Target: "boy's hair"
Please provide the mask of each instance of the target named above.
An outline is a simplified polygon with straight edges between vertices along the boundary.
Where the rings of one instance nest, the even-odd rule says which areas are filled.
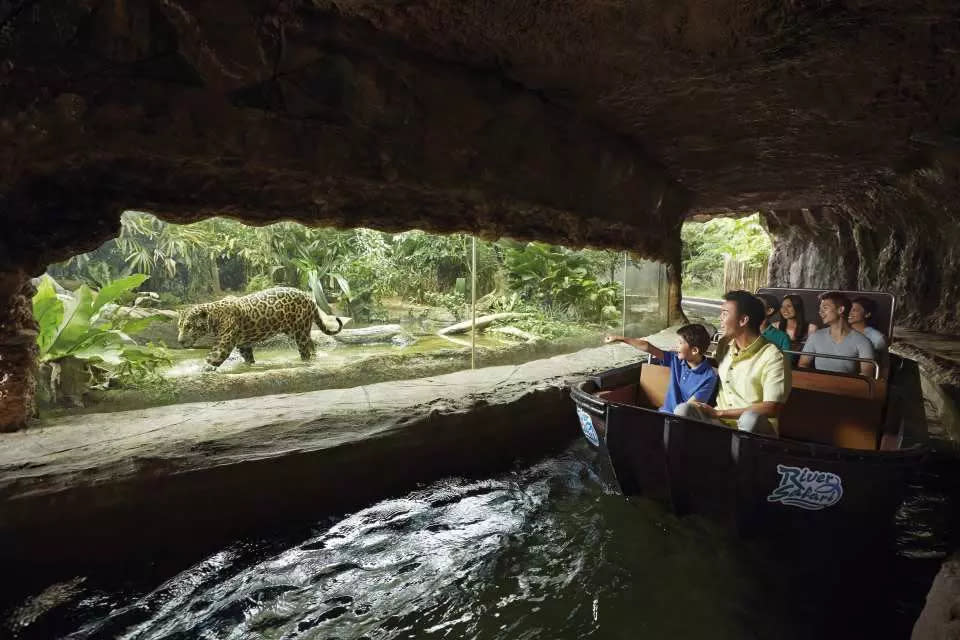
[[[838,291],[831,291],[823,293],[819,297],[819,301],[829,300],[839,307],[843,307],[844,311],[842,315],[846,316],[849,312],[851,307],[850,299],[844,294]]]
[[[865,313],[865,320],[868,327],[873,325],[872,319],[876,312],[876,303],[871,299],[860,296],[861,297],[856,297],[851,300],[851,306],[854,304],[860,304]]]
[[[710,337],[706,329],[701,324],[688,324],[681,327],[677,330],[678,335],[685,340],[691,348],[698,348],[701,355],[705,354],[710,344]]]
[[[769,308],[774,310],[774,311],[778,312],[780,307],[780,301],[774,296],[770,294],[758,294],[757,297],[765,304],[765,308]]]
[[[765,316],[765,310],[762,303],[755,295],[743,290],[733,290],[728,292],[723,296],[723,300],[734,302],[737,310],[738,317],[744,315],[748,316],[750,326],[752,330],[758,332]]]

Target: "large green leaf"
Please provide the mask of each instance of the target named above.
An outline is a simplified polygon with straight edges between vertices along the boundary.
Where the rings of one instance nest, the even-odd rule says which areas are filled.
[[[129,345],[135,345],[134,341],[126,334],[117,330],[109,330],[95,333],[82,343],[76,346],[70,355],[82,360],[100,360],[115,365],[121,363],[124,349]]]
[[[153,346],[125,345],[122,354],[125,361],[138,363],[145,362],[170,361],[164,351]]]
[[[79,349],[69,355],[85,361],[102,361],[114,365],[120,365],[123,361],[123,354],[124,350],[123,345],[115,343],[109,343],[104,345],[92,344]]]
[[[90,337],[91,328],[90,323],[93,314],[92,305],[94,297],[92,291],[85,285],[81,285],[74,293],[74,297],[64,305],[64,311],[62,319],[46,355],[48,359],[68,355]]]
[[[150,277],[144,274],[132,274],[132,275],[114,280],[106,284],[97,294],[92,304],[92,312],[95,313],[105,305],[115,300],[120,296],[138,287]]]
[[[45,275],[42,279],[32,302],[34,316],[39,326],[38,345],[41,358],[48,352],[53,343],[64,314],[64,305],[58,297],[51,278]]]
[[[326,298],[321,282],[323,275],[320,271],[315,269],[308,272],[308,283],[313,294],[314,300],[325,313],[332,315],[332,310]]]
[[[128,334],[135,335],[143,331],[156,322],[167,322],[173,319],[160,314],[154,314],[145,317],[128,319],[115,323],[115,328],[120,330]]]
[[[335,278],[342,291],[345,298],[349,301],[352,296],[351,289],[347,280],[344,276],[338,273],[332,273],[331,276]]]

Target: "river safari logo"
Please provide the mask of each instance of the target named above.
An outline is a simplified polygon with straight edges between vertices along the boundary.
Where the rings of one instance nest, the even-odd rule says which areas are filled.
[[[599,446],[599,438],[593,424],[591,416],[579,407],[575,407],[577,412],[582,430],[586,438],[595,446]]]
[[[812,470],[806,467],[797,467],[778,464],[776,469],[780,475],[780,484],[767,498],[767,502],[778,502],[786,505],[809,510],[820,510],[837,504],[843,496],[842,479],[834,473]]]

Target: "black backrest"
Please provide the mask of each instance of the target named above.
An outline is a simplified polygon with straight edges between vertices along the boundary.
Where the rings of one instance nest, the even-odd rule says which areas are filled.
[[[891,340],[893,329],[893,318],[895,307],[895,298],[893,294],[874,291],[859,291],[837,290],[851,299],[862,297],[872,300],[877,307],[870,320],[872,326],[885,334],[888,345]],[[803,289],[772,287],[764,287],[757,289],[756,294],[770,294],[782,301],[783,297],[789,294],[799,296],[803,299],[807,321],[822,327],[818,314],[819,304],[819,296],[828,291],[835,291],[835,289]]]

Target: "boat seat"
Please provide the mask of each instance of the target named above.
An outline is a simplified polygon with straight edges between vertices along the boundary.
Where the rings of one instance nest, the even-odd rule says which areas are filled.
[[[801,370],[794,370],[792,376],[792,392],[780,415],[780,435],[787,438],[855,449],[876,450],[886,392],[886,382],[858,376]],[[655,409],[663,405],[670,380],[670,368],[662,365],[643,364],[639,383],[598,392],[598,396],[608,401],[635,405]]]
[[[644,364],[641,369],[641,377],[638,392],[638,404],[650,408],[656,409],[663,406],[670,383],[671,377],[671,371],[669,367],[661,365]]]
[[[854,449],[875,450],[881,425],[883,409],[886,393],[886,382],[858,376],[830,374],[810,371],[794,371],[792,390],[789,398],[780,415],[780,433],[782,437]]]
[[[623,386],[597,392],[595,395],[603,400],[616,403],[629,404],[633,405],[637,403],[637,398],[638,384],[632,384]]]

